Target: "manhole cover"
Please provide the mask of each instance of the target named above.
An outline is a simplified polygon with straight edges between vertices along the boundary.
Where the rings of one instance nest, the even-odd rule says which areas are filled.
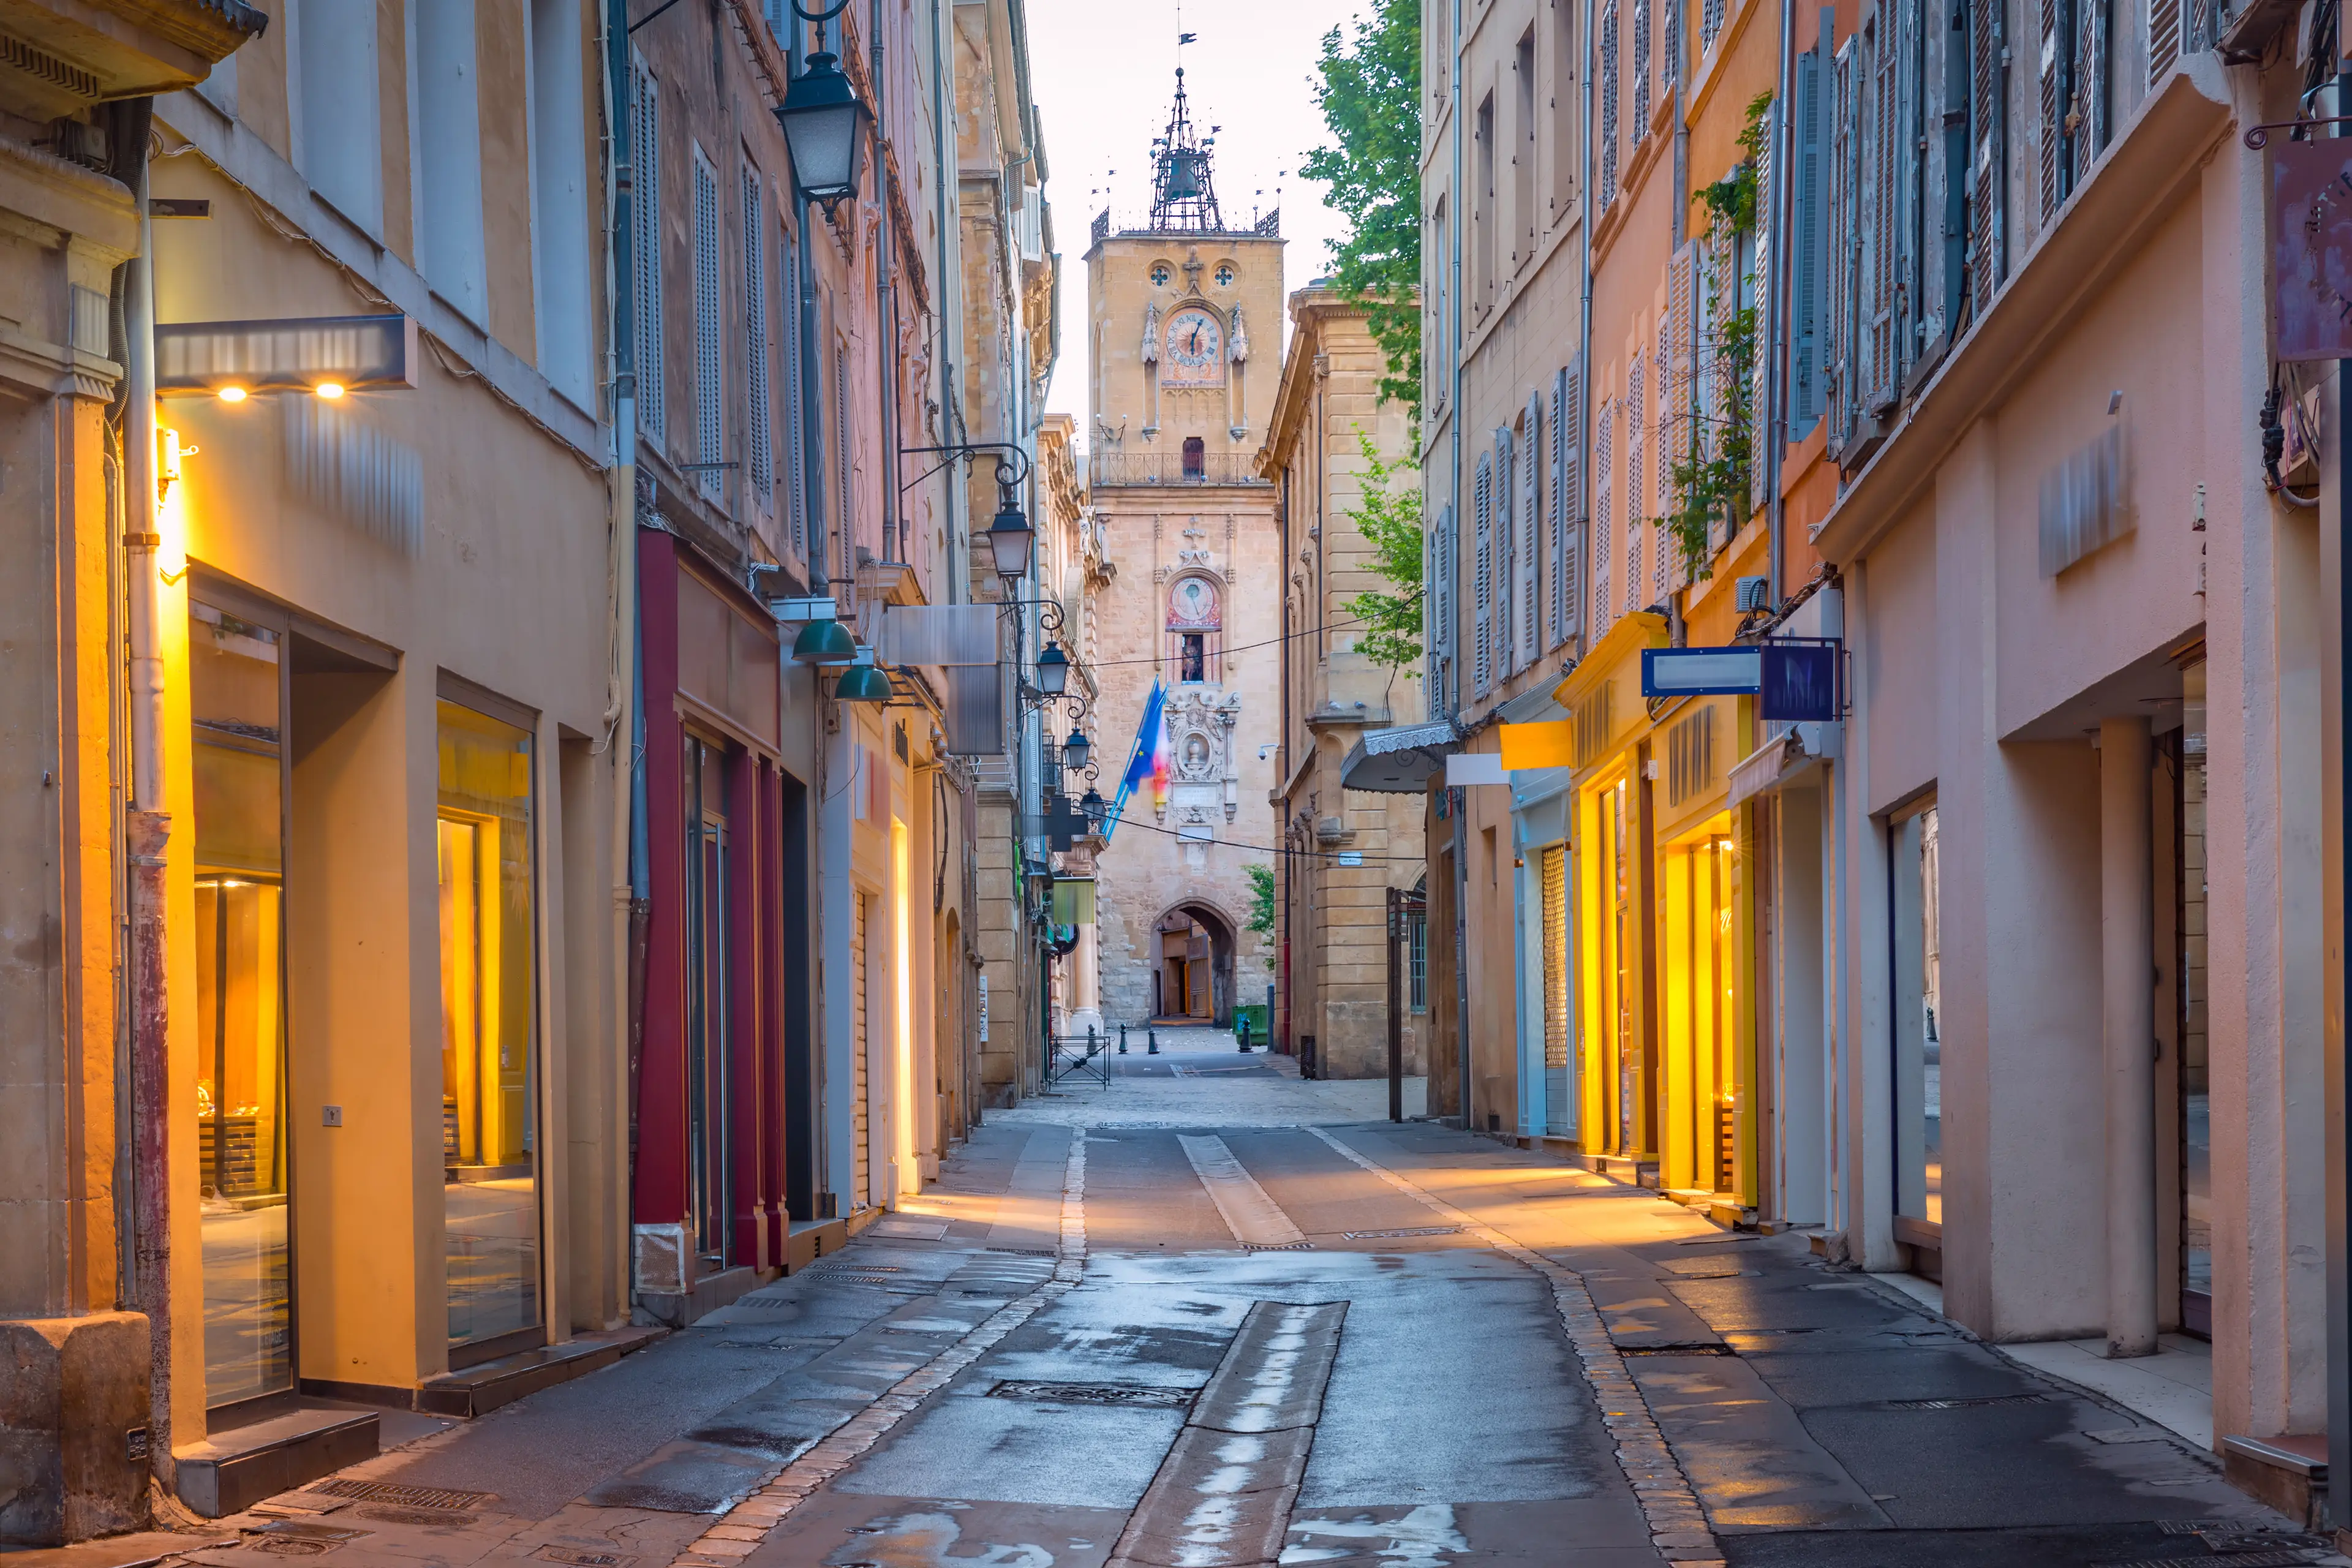
[[[247,1543],[247,1550],[266,1554],[303,1557],[326,1554],[335,1549],[339,1542],[299,1538],[277,1537],[257,1537]]]
[[[1759,1271],[1741,1268],[1737,1258],[1666,1259],[1662,1266],[1677,1278],[1696,1280],[1756,1276]]]
[[[465,1527],[478,1522],[478,1514],[456,1510],[375,1505],[361,1505],[353,1510],[361,1517],[383,1522],[431,1527]]]
[[[1353,1240],[1419,1237],[1458,1234],[1463,1228],[1459,1226],[1447,1226],[1358,1231],[1342,1234],[1342,1238]]]
[[[495,1494],[449,1489],[411,1486],[352,1479],[334,1479],[317,1483],[306,1489],[310,1493],[344,1498],[356,1501],[391,1504],[397,1506],[457,1510],[474,1509],[495,1500]]]
[[[2039,1394],[2021,1394],[2007,1395],[1911,1400],[1890,1402],[1885,1408],[1903,1410],[1940,1410],[2043,1404],[2049,1402],[2048,1396]]]
[[[1113,1384],[1085,1384],[1029,1381],[999,1381],[989,1392],[991,1396],[1051,1403],[1135,1407],[1179,1408],[1190,1405],[1196,1391],[1186,1388]]]
[[[633,1555],[581,1549],[546,1543],[531,1552],[534,1557],[566,1565],[570,1568],[631,1568],[637,1559]]]
[[[1729,1346],[1720,1342],[1707,1342],[1661,1345],[1617,1346],[1618,1353],[1622,1357],[1667,1356],[1734,1356],[1737,1352]]]
[[[304,1539],[338,1543],[368,1535],[371,1531],[295,1520],[278,1520],[259,1527],[258,1533],[275,1538]]]

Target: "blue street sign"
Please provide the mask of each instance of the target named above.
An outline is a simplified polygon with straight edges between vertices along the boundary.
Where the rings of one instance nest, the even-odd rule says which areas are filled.
[[[1834,638],[1816,641],[1769,641],[1760,644],[1709,647],[1653,648],[1643,652],[1643,692],[1645,697],[1685,697],[1717,695],[1756,695],[1759,699],[1758,718],[1767,721],[1832,721],[1843,718],[1839,675],[1840,645]]]
[[[1645,697],[1663,697],[1757,693],[1761,679],[1760,649],[1755,645],[1708,647],[1652,648],[1643,652],[1643,692]]]

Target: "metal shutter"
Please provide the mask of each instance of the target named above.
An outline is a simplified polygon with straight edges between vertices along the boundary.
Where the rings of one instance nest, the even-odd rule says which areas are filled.
[[[637,416],[640,428],[660,448],[665,434],[660,112],[658,80],[640,65],[634,69],[633,180],[633,232]]]
[[[1565,847],[1554,844],[1540,850],[1541,924],[1544,1016],[1543,1045],[1545,1067],[1560,1069],[1569,1066],[1569,961],[1566,924]]]
[[[1518,662],[1523,668],[1535,666],[1543,651],[1539,610],[1540,563],[1542,558],[1540,518],[1543,405],[1540,393],[1530,393],[1525,412],[1522,440],[1523,455],[1520,486],[1520,552],[1517,617]]]
[[[869,1100],[868,1047],[870,1033],[869,968],[867,955],[869,898],[862,891],[853,894],[852,977],[853,1040],[852,1045],[853,1140],[852,1208],[865,1208],[870,1202],[869,1135],[872,1122]],[[861,762],[860,766],[872,766],[871,762]],[[855,754],[865,757],[862,749]]]
[[[772,505],[772,421],[767,303],[768,287],[764,251],[764,217],[761,182],[756,170],[748,166],[741,171],[747,368],[747,461],[752,495],[757,505],[763,510]]]
[[[694,286],[697,461],[704,466],[697,475],[705,492],[715,497],[720,492],[723,474],[715,465],[721,461],[724,421],[721,384],[719,221],[716,175],[698,148],[694,157]]]

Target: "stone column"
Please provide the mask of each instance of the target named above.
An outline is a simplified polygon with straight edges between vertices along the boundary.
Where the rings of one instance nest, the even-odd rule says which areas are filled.
[[[2153,1354],[2157,1349],[2157,1243],[2149,780],[2151,728],[2145,715],[2104,718],[2101,724],[2100,802],[2103,1024],[2105,1099],[2108,1355],[2116,1358]]]

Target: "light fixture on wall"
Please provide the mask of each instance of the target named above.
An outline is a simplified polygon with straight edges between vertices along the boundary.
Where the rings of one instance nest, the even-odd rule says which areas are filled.
[[[857,645],[854,660],[843,673],[835,690],[838,700],[881,704],[888,702],[895,694],[887,672],[875,662],[873,649],[864,645]]]
[[[1083,771],[1087,766],[1090,754],[1090,741],[1082,729],[1074,727],[1063,748],[1063,760],[1065,767],[1070,771]]]
[[[1039,657],[1035,667],[1036,683],[1039,691],[1048,698],[1060,696],[1066,689],[1070,661],[1056,642],[1049,642]]]
[[[805,69],[788,83],[782,104],[773,111],[785,137],[798,188],[806,198],[825,206],[829,217],[839,202],[857,195],[873,115],[839,68],[836,57],[823,48],[821,33],[819,48],[808,57]]]
[[[1034,542],[1034,531],[1025,513],[1009,499],[1003,501],[990,528],[982,535],[991,549],[997,574],[1007,581],[1026,576]]]

